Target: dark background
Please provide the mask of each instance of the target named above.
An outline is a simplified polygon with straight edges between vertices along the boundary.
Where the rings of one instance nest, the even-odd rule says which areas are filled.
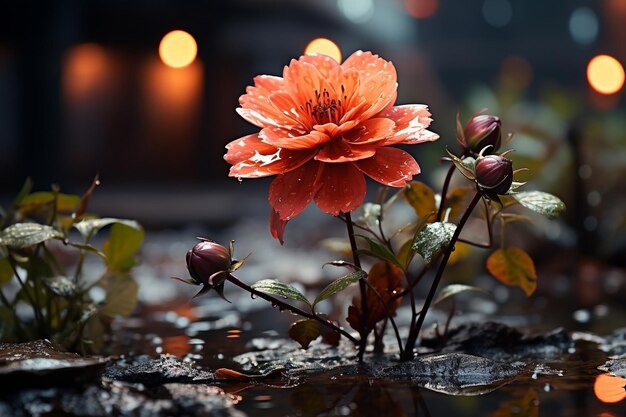
[[[618,259],[623,240],[625,199],[622,179],[626,163],[626,125],[623,90],[606,97],[593,91],[586,80],[586,65],[593,56],[605,52],[626,63],[626,1],[416,0],[370,0],[88,1],[68,0],[43,2],[23,1],[6,3],[0,15],[0,195],[6,200],[17,192],[27,175],[34,179],[36,189],[47,189],[55,182],[66,192],[81,193],[97,172],[103,182],[93,202],[101,213],[137,218],[147,226],[156,228],[189,221],[226,222],[255,211],[267,212],[264,195],[269,179],[244,181],[243,186],[227,176],[228,166],[222,159],[226,142],[257,130],[236,115],[237,100],[256,74],[279,74],[290,59],[299,57],[310,40],[325,36],[338,44],[345,58],[358,49],[373,51],[396,64],[399,81],[398,103],[429,103],[434,120],[432,129],[443,137],[438,143],[409,148],[422,167],[421,181],[440,182],[443,145],[454,146],[454,116],[460,110],[462,121],[483,107],[502,118],[505,131],[515,132],[516,166],[528,166],[533,187],[556,193],[571,206],[565,222],[579,238],[574,240],[584,249]],[[186,69],[170,69],[158,59],[158,46],[163,35],[176,28],[192,33],[198,44],[198,59]],[[611,238],[608,249],[599,244],[598,234]],[[259,196],[252,204],[241,204],[241,196]],[[588,20],[572,17],[582,13]]]

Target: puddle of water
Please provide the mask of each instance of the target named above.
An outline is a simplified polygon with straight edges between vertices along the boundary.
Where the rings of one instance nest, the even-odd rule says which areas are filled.
[[[452,396],[426,389],[411,381],[387,380],[364,376],[331,371],[286,379],[276,378],[260,381],[246,381],[216,384],[226,392],[242,397],[235,407],[250,416],[260,417],[293,416],[476,416],[569,416],[618,417],[626,415],[626,379],[613,376],[596,369],[608,360],[609,355],[598,348],[599,344],[589,340],[578,340],[569,352],[535,364],[512,381],[482,395]],[[212,370],[220,368],[242,369],[240,365],[232,360],[234,356],[250,351],[250,342],[255,339],[259,348],[272,348],[272,337],[276,346],[281,345],[279,334],[267,327],[268,317],[273,328],[286,328],[280,321],[287,322],[291,319],[269,309],[251,312],[242,317],[230,309],[219,313],[207,311],[204,305],[193,309],[187,306],[168,309],[144,311],[143,316],[150,319],[138,321],[119,322],[117,331],[122,341],[126,332],[133,335],[132,343],[118,345],[121,351],[130,350],[156,357],[163,352],[191,360]],[[268,337],[269,342],[259,347],[258,336]]]

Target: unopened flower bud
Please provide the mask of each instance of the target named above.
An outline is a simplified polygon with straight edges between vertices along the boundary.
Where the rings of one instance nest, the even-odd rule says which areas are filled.
[[[212,275],[218,272],[226,271],[230,268],[231,262],[231,256],[228,249],[214,242],[203,240],[195,245],[192,249],[187,252],[186,259],[188,271],[193,279],[200,284],[209,285],[213,284],[209,280]]]
[[[470,119],[464,128],[465,141],[468,148],[473,152],[478,153],[487,146],[492,145],[486,152],[487,154],[495,153],[499,148],[501,144],[501,122],[498,117],[490,115],[477,115]]]
[[[505,194],[511,187],[513,179],[513,173],[512,162],[510,159],[497,155],[488,155],[477,159],[475,167],[476,181],[480,190],[488,194]]]

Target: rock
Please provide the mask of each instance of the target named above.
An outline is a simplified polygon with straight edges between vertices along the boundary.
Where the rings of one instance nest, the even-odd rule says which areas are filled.
[[[215,379],[214,373],[194,367],[191,363],[183,361],[172,355],[163,355],[158,359],[150,359],[146,361],[135,363],[129,365],[115,366],[108,368],[105,373],[105,377],[115,380],[139,383],[152,386],[166,383],[177,382],[199,383],[204,382],[213,382]]]
[[[599,348],[603,351],[608,353],[612,355],[626,355],[626,328],[621,328],[616,330],[611,334],[604,337],[602,342],[599,344]]]
[[[64,352],[58,349],[48,340],[38,340],[33,342],[21,343],[0,343],[0,384],[16,388],[27,387],[58,386],[72,384],[78,384],[97,379],[103,369],[111,359],[107,357],[83,357],[74,353]]]
[[[570,335],[561,328],[548,333],[535,335],[528,335],[504,324],[492,322],[462,325],[449,331],[447,341],[443,344],[436,338],[425,338],[422,342],[424,346],[439,350],[443,352],[462,352],[501,361],[524,360],[538,358],[544,360],[560,356],[574,346],[574,342]]]
[[[608,360],[605,364],[598,367],[598,369],[612,374],[619,377],[626,378],[626,357],[619,357],[611,360]]]
[[[410,380],[427,389],[452,395],[477,395],[492,391],[509,382],[524,370],[524,364],[520,363],[512,364],[497,362],[490,359],[459,353],[447,353],[434,355],[420,356],[410,362],[397,364],[380,368],[374,373],[378,378]]]

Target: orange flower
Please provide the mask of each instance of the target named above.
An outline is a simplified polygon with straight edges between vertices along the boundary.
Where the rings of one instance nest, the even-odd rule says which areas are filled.
[[[261,128],[260,132],[237,139],[228,144],[225,160],[232,165],[229,175],[238,178],[254,178],[278,175],[270,185],[269,201],[273,209],[270,223],[273,236],[281,241],[286,223],[303,211],[312,199],[322,211],[333,215],[352,211],[361,205],[366,193],[365,175],[385,185],[402,188],[421,169],[409,153],[389,145],[415,144],[438,139],[438,135],[426,130],[431,121],[426,105],[412,105],[394,106],[397,93],[396,71],[393,64],[369,52],[357,51],[341,64],[326,55],[305,55],[284,68],[283,77],[262,75],[254,78],[255,85],[248,87],[239,100],[241,106],[236,111],[247,121]]]

